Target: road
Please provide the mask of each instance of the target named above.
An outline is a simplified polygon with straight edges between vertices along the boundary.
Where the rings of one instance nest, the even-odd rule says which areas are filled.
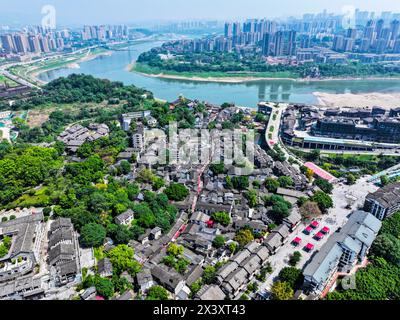
[[[73,61],[75,55],[80,54],[86,52],[86,56],[90,54],[91,50],[100,47],[97,45],[78,50],[74,52],[65,54],[59,54],[48,56],[43,57],[36,60],[29,61],[23,62],[17,62],[6,64],[0,66],[0,74],[4,75],[14,81],[27,86],[37,89],[41,89],[41,88],[25,77],[27,76],[19,75],[18,76],[11,74],[8,70],[9,68],[17,66],[27,66],[31,65],[50,60],[54,60],[62,58],[67,59],[72,59]],[[29,72],[34,70],[34,67],[32,70],[28,70]]]
[[[318,251],[328,240],[329,236],[319,241],[313,239],[313,236],[325,226],[330,228],[331,234],[344,225],[348,221],[348,216],[352,211],[362,207],[364,200],[368,193],[377,191],[378,187],[368,181],[369,176],[359,179],[355,185],[349,186],[340,184],[335,186],[332,196],[334,203],[334,208],[329,211],[329,214],[323,216],[318,219],[320,226],[309,235],[304,235],[303,230],[309,225],[302,222],[289,237],[284,245],[278,250],[276,254],[270,257],[269,261],[273,269],[273,273],[270,275],[265,283],[260,284],[259,292],[264,293],[269,291],[274,281],[278,277],[279,273],[284,267],[288,266],[289,257],[296,251],[302,252],[302,259],[296,267],[302,269],[306,262],[310,259],[314,252]],[[314,251],[309,253],[305,252],[302,248],[308,243],[315,245]],[[300,246],[296,248],[290,243],[297,237],[301,238],[302,242]],[[348,204],[352,205],[352,209],[346,209]],[[355,201],[351,199],[356,199]]]
[[[265,135],[265,139],[270,149],[272,149],[277,144],[285,155],[286,159],[292,158],[296,160],[299,164],[304,164],[304,161],[296,156],[289,152],[285,145],[282,141],[280,135],[280,129],[282,116],[284,112],[285,112],[289,105],[287,104],[280,103],[277,108],[274,104],[270,104],[272,111],[271,116],[267,125]],[[297,165],[294,166],[299,169]]]

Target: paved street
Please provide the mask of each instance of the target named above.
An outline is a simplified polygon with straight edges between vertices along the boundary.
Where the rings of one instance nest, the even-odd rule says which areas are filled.
[[[379,188],[372,184],[367,182],[368,176],[359,180],[355,185],[351,186],[341,185],[336,185],[332,196],[335,206],[328,214],[316,220],[321,224],[316,230],[312,231],[310,235],[306,235],[302,232],[309,224],[301,223],[293,233],[289,237],[286,243],[278,251],[275,255],[271,256],[269,260],[273,269],[273,273],[268,278],[266,282],[260,285],[259,292],[264,292],[270,289],[274,280],[278,275],[281,269],[287,266],[290,256],[296,251],[302,252],[302,258],[297,267],[301,269],[314,253],[319,250],[328,239],[329,235],[319,241],[313,239],[314,235],[319,232],[322,228],[326,226],[330,228],[331,234],[344,225],[348,220],[347,216],[353,211],[361,207],[367,194],[375,191]],[[315,249],[311,253],[304,252],[303,247],[309,243],[315,245]],[[297,237],[302,238],[302,243],[296,248],[290,243]],[[349,203],[352,205],[352,210],[346,209]]]

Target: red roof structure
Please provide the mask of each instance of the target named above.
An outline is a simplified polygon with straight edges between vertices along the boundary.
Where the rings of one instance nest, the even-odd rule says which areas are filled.
[[[311,233],[313,229],[312,228],[311,226],[307,226],[309,227],[305,228],[304,232],[307,233]]]
[[[298,237],[296,237],[292,242],[292,243],[297,244],[297,245],[301,243],[302,239]]]
[[[314,228],[318,228],[319,226],[319,225],[318,221],[315,221],[315,220],[309,225]]]
[[[320,232],[318,232],[315,236],[315,238],[322,239],[324,236],[325,235]]]
[[[311,162],[308,162],[303,165],[314,172],[314,174],[323,179],[327,181],[332,183],[336,182],[337,178],[325,170],[321,168],[315,164]]]
[[[305,249],[308,251],[312,251],[313,250],[315,246],[313,244],[309,243],[305,246]]]
[[[325,226],[321,231],[322,233],[326,234],[330,233],[330,228]]]

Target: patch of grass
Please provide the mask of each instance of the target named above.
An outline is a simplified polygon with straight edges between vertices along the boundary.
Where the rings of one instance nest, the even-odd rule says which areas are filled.
[[[10,86],[11,87],[17,86],[18,84],[12,80],[8,78],[3,75],[0,75],[0,85],[4,85],[6,84]]]

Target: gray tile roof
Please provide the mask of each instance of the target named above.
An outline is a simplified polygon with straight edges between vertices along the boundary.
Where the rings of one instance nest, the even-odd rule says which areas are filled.
[[[373,200],[379,202],[384,208],[388,208],[392,206],[396,203],[400,203],[400,182],[390,184],[380,189],[374,193],[369,194],[366,198],[366,200]]]
[[[211,301],[218,301],[223,300],[225,299],[225,295],[223,291],[216,285],[206,285],[197,293],[196,297],[200,300]]]

